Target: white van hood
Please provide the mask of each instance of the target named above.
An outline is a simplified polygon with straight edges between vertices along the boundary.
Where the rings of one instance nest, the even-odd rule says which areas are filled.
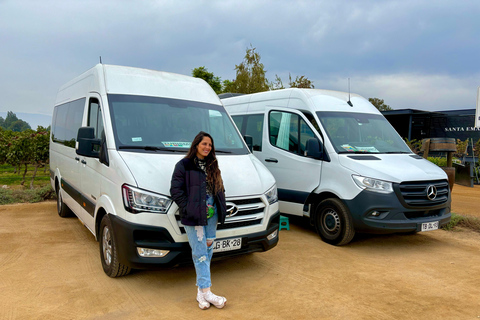
[[[362,176],[398,183],[405,181],[425,181],[447,179],[446,173],[438,166],[425,159],[412,158],[411,154],[371,154],[367,155],[357,154],[341,154],[337,156],[341,165]],[[380,160],[366,160],[372,157],[378,158]]]
[[[226,197],[235,197],[257,195],[264,193],[275,183],[273,177],[266,168],[257,168],[258,166],[253,163],[253,155],[217,155],[220,169],[226,192]],[[182,154],[151,154],[120,151],[119,153],[125,162],[132,174],[139,188],[166,195],[170,195],[170,186],[172,174],[176,163],[186,155]]]

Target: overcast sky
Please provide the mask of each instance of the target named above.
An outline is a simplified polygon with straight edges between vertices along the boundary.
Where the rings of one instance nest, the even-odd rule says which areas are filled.
[[[480,1],[427,0],[375,1],[362,0],[296,1],[263,1],[259,0],[203,1],[148,1],[0,0],[0,111],[51,114],[57,90],[61,85],[97,64],[101,55],[103,63],[139,67],[190,75],[193,68],[204,66],[223,80],[235,78],[235,65],[242,62],[246,48],[252,45],[260,54],[269,80],[273,81],[277,73],[287,85],[289,72],[293,77],[304,75],[313,81],[315,88],[348,91],[348,77],[351,82],[351,91],[367,98],[379,97],[394,109],[412,108],[431,111],[475,108],[477,88],[480,84]]]

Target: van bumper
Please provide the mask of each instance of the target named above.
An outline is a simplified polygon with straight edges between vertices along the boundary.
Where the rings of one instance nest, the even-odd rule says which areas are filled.
[[[427,206],[419,206],[415,207],[407,206],[400,200],[398,195],[394,192],[387,194],[383,194],[364,190],[358,196],[351,200],[344,200],[352,216],[356,232],[375,233],[417,232],[421,230],[422,223],[439,221],[439,228],[448,223],[451,218],[451,197],[449,192],[447,201],[439,205]],[[375,211],[381,214],[377,217],[370,214]]]
[[[117,250],[119,262],[134,269],[149,269],[167,267],[172,267],[178,265],[192,263],[192,256],[190,246],[188,242],[175,242],[168,231],[168,230],[162,227],[154,227],[131,223],[116,216],[112,215],[110,217],[112,222],[115,239],[117,243]],[[213,260],[249,253],[266,251],[271,249],[277,245],[280,213],[278,211],[270,218],[267,229],[261,232],[239,236],[243,239],[241,249],[231,251],[214,253]],[[163,257],[141,257],[137,252],[137,247],[165,250],[169,250],[169,253]],[[268,240],[267,236],[274,232],[277,229],[277,235],[273,240]]]

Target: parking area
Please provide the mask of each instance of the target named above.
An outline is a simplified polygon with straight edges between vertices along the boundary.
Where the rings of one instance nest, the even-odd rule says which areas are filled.
[[[111,279],[104,274],[100,263],[98,244],[88,230],[75,218],[61,218],[56,214],[55,201],[36,204],[24,204],[0,206],[0,289],[0,319],[237,319],[477,319],[480,315],[479,297],[480,251],[480,234],[466,230],[455,232],[439,230],[412,235],[360,236],[347,246],[337,247],[324,244],[313,230],[300,219],[290,219],[290,230],[281,230],[279,245],[271,251],[212,262],[213,291],[228,297],[226,309],[199,310],[195,300],[195,273],[192,265],[157,271],[135,271],[126,277]]]

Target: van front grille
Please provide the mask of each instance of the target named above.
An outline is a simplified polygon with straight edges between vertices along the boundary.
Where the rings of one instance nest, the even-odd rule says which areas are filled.
[[[218,225],[218,230],[232,229],[256,225],[261,224],[265,216],[265,210],[266,206],[262,199],[258,197],[254,198],[249,198],[227,199],[227,208],[230,205],[235,205],[238,210],[233,210],[234,214],[231,216],[227,216],[223,225]],[[180,220],[181,220],[179,215],[180,214],[176,213],[175,217],[180,230],[183,235],[185,230]]]
[[[399,194],[401,198],[407,206],[414,207],[430,207],[438,205],[445,203],[448,199],[449,193],[449,186],[448,181],[444,180],[436,180],[438,181],[423,182],[425,181],[415,182],[417,181],[409,182],[404,182],[399,185]],[[432,192],[432,188],[434,192],[436,189],[436,195],[434,198],[431,194],[429,198],[428,192]]]

